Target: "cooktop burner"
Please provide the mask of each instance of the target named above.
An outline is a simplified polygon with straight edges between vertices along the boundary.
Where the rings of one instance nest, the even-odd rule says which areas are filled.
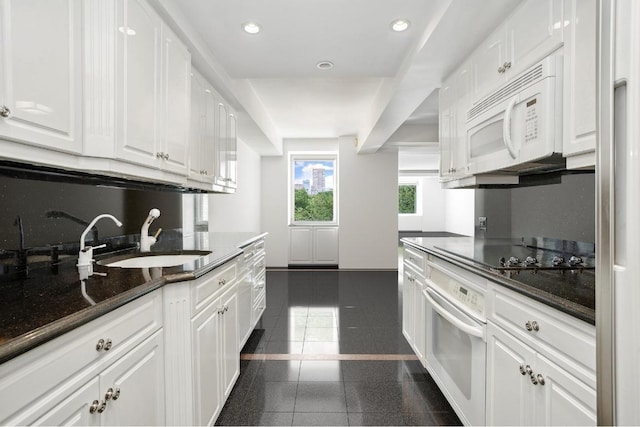
[[[595,269],[595,244],[580,242],[535,237],[537,238],[523,238],[520,242],[490,241],[474,247],[473,254],[467,253],[458,253],[454,250],[435,246],[435,248],[453,255],[471,260],[494,270],[504,271],[509,270],[572,270]]]

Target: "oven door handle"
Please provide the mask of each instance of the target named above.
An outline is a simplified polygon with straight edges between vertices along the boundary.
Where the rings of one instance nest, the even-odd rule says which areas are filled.
[[[448,321],[454,325],[454,326],[467,334],[484,340],[484,327],[471,325],[459,319],[435,301],[434,296],[438,297],[436,293],[429,288],[425,288],[423,293],[427,300],[435,311]]]

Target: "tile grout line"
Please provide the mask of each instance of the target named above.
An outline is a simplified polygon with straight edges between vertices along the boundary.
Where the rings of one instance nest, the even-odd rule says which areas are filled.
[[[362,361],[393,361],[418,360],[417,356],[412,354],[278,354],[256,353],[244,353],[240,355],[240,360],[302,360],[300,361],[308,360],[347,361],[351,360]]]

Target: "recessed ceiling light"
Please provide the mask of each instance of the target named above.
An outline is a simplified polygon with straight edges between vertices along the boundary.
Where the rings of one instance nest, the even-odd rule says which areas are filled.
[[[334,64],[332,62],[328,61],[321,61],[316,64],[317,69],[326,70],[333,68]]]
[[[262,27],[258,24],[254,22],[248,22],[244,24],[243,23],[242,27],[245,32],[249,34],[256,34],[260,32]]]
[[[409,21],[405,19],[396,19],[391,23],[391,27],[393,31],[400,32],[404,31],[408,29],[410,25],[410,21]]]

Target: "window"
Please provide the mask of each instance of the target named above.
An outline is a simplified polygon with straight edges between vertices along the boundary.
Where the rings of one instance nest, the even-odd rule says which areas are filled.
[[[290,214],[292,223],[310,223],[314,222],[331,223],[336,223],[336,199],[336,172],[337,156],[333,154],[297,154],[291,156],[290,161],[291,168],[290,191]]]
[[[417,190],[418,186],[417,183],[400,183],[399,186],[398,196],[399,208],[399,214],[418,214],[417,203]]]

